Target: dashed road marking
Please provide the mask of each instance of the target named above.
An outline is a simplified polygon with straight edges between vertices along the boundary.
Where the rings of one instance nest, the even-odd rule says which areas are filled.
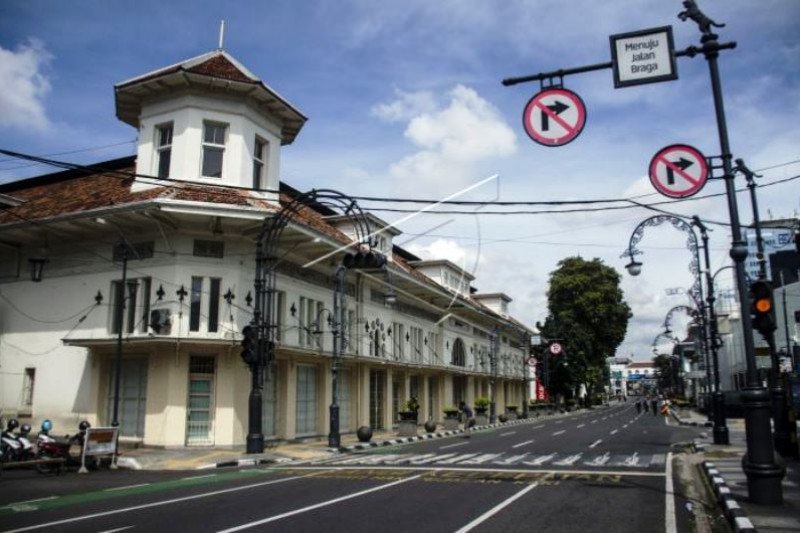
[[[615,429],[611,431],[610,434],[611,435],[613,435],[617,433],[618,431],[619,430]]]
[[[576,427],[578,429],[579,429],[585,426],[585,424],[581,424]]]
[[[530,444],[534,442],[534,440],[530,440],[526,441],[513,445],[512,448],[517,448]]]
[[[510,432],[506,432],[499,435],[501,437],[503,437],[511,435],[516,434],[516,431],[508,431]]]
[[[442,449],[446,449],[456,447],[466,445],[470,443],[466,442],[460,442],[462,443],[457,443],[443,446],[439,447],[440,451]]]
[[[589,448],[593,448],[602,443],[602,439],[598,439],[590,445],[589,444]]]
[[[562,430],[553,433],[552,436],[557,436],[566,432],[566,430]]]
[[[104,489],[104,492],[109,492],[118,491],[141,487],[150,485],[150,483],[139,483],[141,484],[136,484],[123,486],[119,487],[115,487]],[[192,478],[182,478],[185,479],[194,479]],[[199,477],[203,477],[205,476],[201,476]]]

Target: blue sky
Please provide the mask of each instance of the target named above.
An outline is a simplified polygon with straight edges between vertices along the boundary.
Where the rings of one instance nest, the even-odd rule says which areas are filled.
[[[610,198],[649,194],[643,201],[660,200],[645,176],[651,156],[664,145],[681,142],[696,146],[707,155],[719,154],[706,61],[700,57],[678,59],[679,80],[615,90],[610,70],[567,77],[564,86],[580,94],[587,106],[587,124],[581,136],[566,147],[546,148],[529,141],[521,126],[522,108],[539,87],[535,83],[506,88],[499,83],[502,78],[611,60],[608,35],[672,24],[677,48],[699,43],[697,26],[676,18],[682,6],[678,0],[552,1],[425,1],[113,2],[4,1],[0,5],[0,116],[1,148],[42,155],[89,149],[56,157],[78,162],[96,162],[133,153],[136,132],[114,117],[113,84],[216,48],[220,18],[226,20],[225,49],[310,117],[294,144],[283,149],[282,179],[300,189],[327,186],[352,194],[437,198],[498,172],[501,199],[552,200]],[[504,290],[513,297],[512,311],[528,323],[544,319],[546,280],[561,258],[571,255],[599,258],[624,272],[621,254],[634,227],[651,213],[634,209],[565,215],[422,217],[401,227],[410,249],[424,256],[447,256],[475,273],[480,291]],[[762,184],[799,174],[800,140],[800,2],[793,0],[700,0],[702,10],[727,26],[719,30],[721,41],[737,41],[737,49],[721,53],[720,66],[733,151],[753,168],[777,167],[765,172]],[[666,312],[686,298],[666,295],[664,289],[691,285],[683,236],[668,228],[653,228],[642,242],[644,273],[635,280],[626,275],[622,284],[635,315],[621,353],[646,358]],[[799,188],[796,181],[762,189],[759,199],[765,218],[791,216],[800,209]],[[715,198],[668,206],[671,211],[725,221],[728,213],[723,199]],[[45,171],[3,158],[0,162],[0,183]],[[730,233],[721,226],[711,235],[714,269],[725,264]],[[472,192],[470,199],[492,199],[495,188]],[[739,195],[742,220],[751,219],[745,195]],[[710,182],[700,194],[723,191],[721,182]],[[448,223],[428,236],[414,237],[443,222]],[[390,222],[401,215],[376,212]]]

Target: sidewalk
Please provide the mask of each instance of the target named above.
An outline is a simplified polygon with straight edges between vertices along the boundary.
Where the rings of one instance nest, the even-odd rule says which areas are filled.
[[[267,445],[263,454],[246,454],[243,446],[227,448],[208,448],[188,447],[172,449],[154,448],[121,448],[118,463],[120,467],[132,469],[157,470],[181,470],[264,464],[277,464],[295,461],[309,461],[326,459],[342,453],[369,447],[386,446],[427,439],[448,437],[462,432],[464,430],[446,431],[440,425],[434,433],[427,434],[421,426],[417,437],[399,438],[396,430],[374,432],[370,443],[365,445],[359,442],[355,433],[343,434],[341,438],[341,446],[338,451],[328,447],[327,437],[319,437]],[[551,415],[546,415],[480,427],[476,427],[471,431],[479,431],[504,425],[513,425],[566,416],[566,414],[559,413]],[[602,409],[608,406],[596,406],[595,409]]]
[[[764,505],[751,502],[748,497],[747,480],[741,465],[741,459],[746,451],[746,443],[744,419],[727,419],[730,445],[714,445],[711,428],[699,439],[695,441],[695,447],[705,455],[704,470],[732,526],[735,531],[753,531],[800,532],[800,461],[792,459],[781,460],[786,469],[786,475],[782,481],[783,505]],[[683,411],[678,416],[682,422],[704,422],[708,419],[700,413]]]

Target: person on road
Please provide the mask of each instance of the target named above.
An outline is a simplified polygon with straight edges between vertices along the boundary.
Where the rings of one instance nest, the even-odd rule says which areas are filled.
[[[654,397],[651,401],[651,405],[653,414],[655,417],[658,413],[658,400],[655,398]]]
[[[649,403],[647,398],[646,397],[643,401],[643,405],[645,413],[646,412],[648,412],[649,408]]]
[[[639,400],[637,400],[636,405],[637,414],[640,414],[641,412],[641,401]]]
[[[459,404],[459,410],[461,411],[464,421],[464,428],[465,438],[470,438],[470,429],[474,423],[473,412],[469,406],[463,400]]]

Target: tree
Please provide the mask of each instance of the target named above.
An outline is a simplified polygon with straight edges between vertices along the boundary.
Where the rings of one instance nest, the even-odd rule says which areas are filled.
[[[613,356],[617,348],[625,338],[628,322],[632,315],[629,306],[625,301],[620,286],[620,276],[617,271],[596,258],[590,261],[577,257],[569,257],[559,262],[556,270],[551,273],[548,291],[548,317],[539,330],[545,338],[563,340],[570,372],[562,377],[572,379],[571,388],[575,389],[581,383],[586,385],[589,398],[593,395],[593,388],[599,384],[597,376],[602,376],[607,357]]]
[[[653,365],[655,369],[655,372],[658,377],[658,382],[659,388],[665,391],[668,390],[672,390],[674,386],[674,379],[673,362],[670,356],[662,354],[657,354],[653,359]]]

